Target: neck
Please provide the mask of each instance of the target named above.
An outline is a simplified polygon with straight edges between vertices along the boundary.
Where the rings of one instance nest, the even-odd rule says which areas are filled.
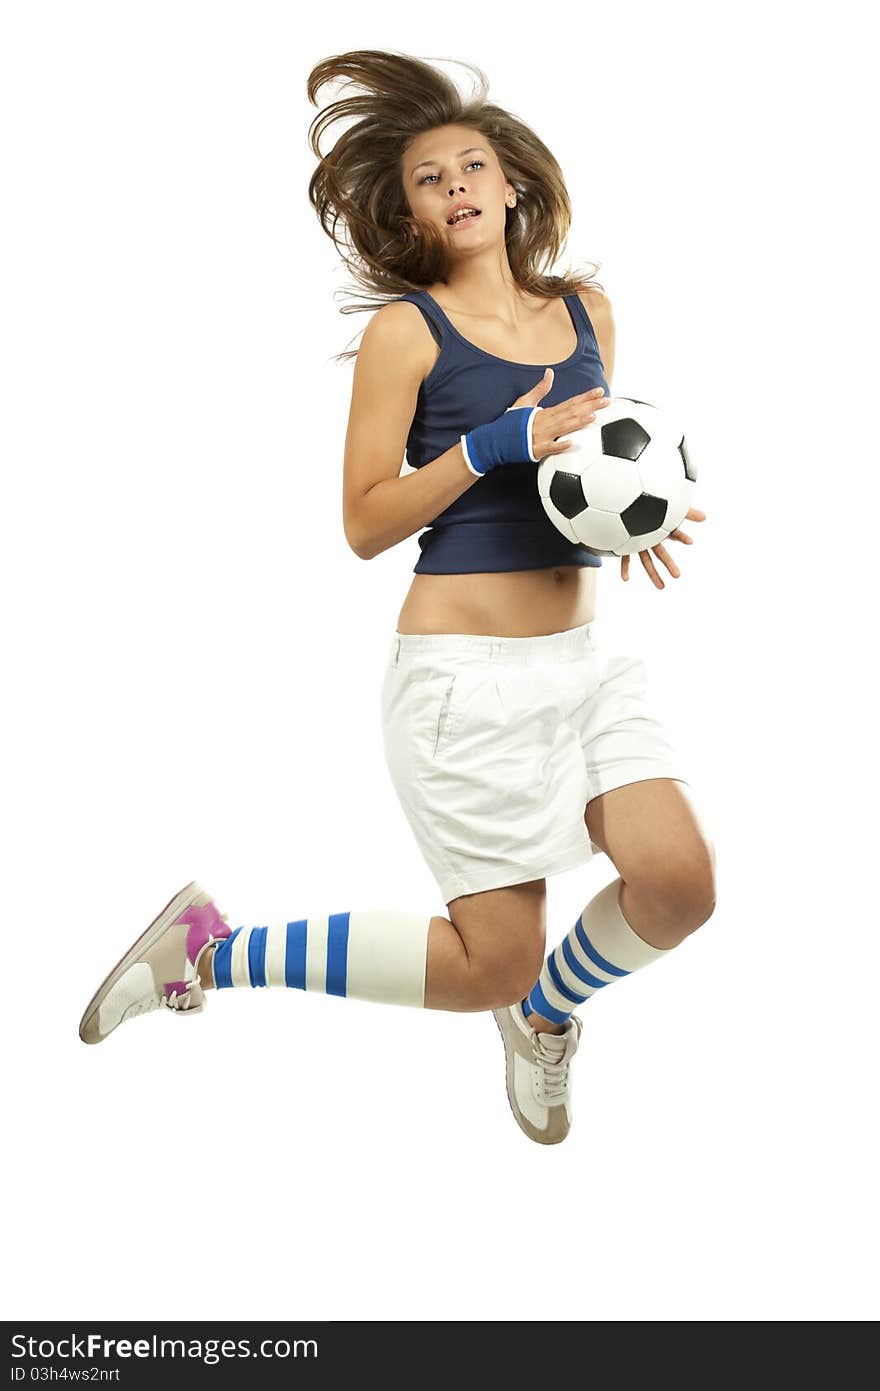
[[[437,288],[441,297],[460,312],[482,317],[496,317],[515,324],[523,315],[529,297],[524,294],[512,275],[505,251],[500,262],[495,252],[469,258],[449,268],[446,282],[439,282]]]

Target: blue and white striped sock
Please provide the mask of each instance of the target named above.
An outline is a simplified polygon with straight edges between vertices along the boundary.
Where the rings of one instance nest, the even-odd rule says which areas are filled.
[[[215,948],[212,961],[213,979],[218,989],[236,986],[283,986],[386,1003],[424,1007],[425,980],[430,916],[402,911],[379,909],[318,915],[270,927],[238,927]]]
[[[522,1003],[523,1013],[527,1017],[534,1012],[554,1023],[565,1024],[573,1010],[601,988],[665,955],[672,948],[660,949],[646,942],[633,931],[620,909],[619,896],[622,880],[619,876],[591,900],[567,936],[547,958],[538,981]]]

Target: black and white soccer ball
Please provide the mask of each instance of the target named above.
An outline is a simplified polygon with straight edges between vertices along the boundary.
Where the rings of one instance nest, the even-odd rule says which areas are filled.
[[[670,416],[647,402],[615,396],[588,426],[558,438],[572,440],[569,450],[545,457],[537,466],[538,489],[547,515],[566,538],[600,555],[630,555],[658,544],[679,526],[692,504],[697,472],[688,453],[682,429]]]

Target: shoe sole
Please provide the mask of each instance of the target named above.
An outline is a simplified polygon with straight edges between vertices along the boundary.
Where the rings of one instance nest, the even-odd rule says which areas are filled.
[[[102,1042],[110,1034],[92,1038],[86,1037],[86,1029],[107,994],[121,977],[140,956],[152,947],[163,933],[181,913],[194,904],[202,905],[212,900],[196,881],[192,881],[176,894],[112,969],[93,996],[82,1017],[79,1027],[79,1036],[83,1042],[93,1044]]]
[[[505,1057],[505,1085],[506,1093],[511,1112],[520,1130],[533,1142],[546,1145],[557,1144],[565,1140],[569,1132],[551,1139],[540,1135],[540,1133],[526,1128],[516,1106],[512,1092],[513,1082],[513,1072],[512,1051],[508,1049],[508,1043],[504,1029],[493,1009],[492,1015],[502,1039]]]

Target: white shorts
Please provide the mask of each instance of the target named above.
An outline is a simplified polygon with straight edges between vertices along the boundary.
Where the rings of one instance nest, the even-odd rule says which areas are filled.
[[[381,691],[383,738],[390,777],[420,849],[447,903],[459,896],[543,878],[584,864],[596,852],[583,819],[590,800],[616,787],[649,778],[682,778],[677,752],[648,706],[646,666],[637,656],[606,653],[597,640],[595,623],[532,638],[461,634],[394,634]]]

